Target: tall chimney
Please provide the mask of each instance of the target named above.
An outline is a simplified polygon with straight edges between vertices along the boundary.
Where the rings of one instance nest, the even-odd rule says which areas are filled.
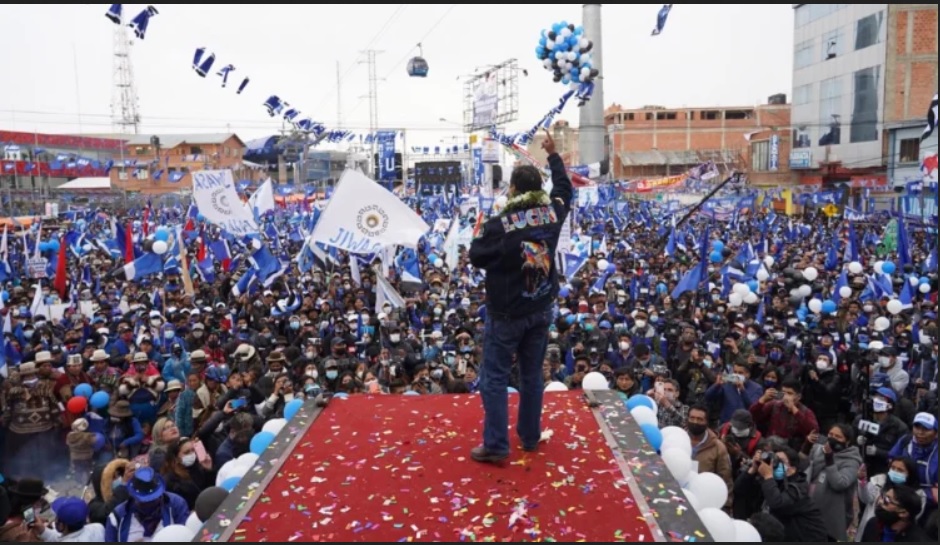
[[[592,99],[580,109],[579,152],[582,164],[591,164],[600,162],[605,159],[607,154],[606,137],[606,128],[604,120],[603,63],[603,51],[601,9],[602,4],[584,4],[582,25],[587,38],[593,42],[592,57],[592,66],[600,71],[600,75],[595,81],[595,88]]]

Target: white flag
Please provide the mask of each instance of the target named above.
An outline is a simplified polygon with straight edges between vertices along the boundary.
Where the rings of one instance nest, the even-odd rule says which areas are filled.
[[[251,234],[257,234],[259,230],[252,211],[243,206],[236,189],[231,170],[210,170],[192,172],[193,184],[193,197],[199,211],[207,220],[231,234],[237,236],[243,236]]]
[[[268,212],[275,210],[276,205],[274,197],[273,184],[271,179],[267,179],[250,197],[247,205],[255,218],[259,218]]]
[[[361,254],[377,253],[390,246],[416,247],[419,238],[428,232],[430,228],[421,217],[397,197],[359,171],[346,170],[327,206],[323,211],[310,239],[315,243],[320,243],[352,253]]]

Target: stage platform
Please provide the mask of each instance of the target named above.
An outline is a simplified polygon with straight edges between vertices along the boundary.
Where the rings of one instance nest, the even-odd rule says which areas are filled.
[[[479,396],[360,396],[333,400],[323,409],[309,402],[284,430],[193,541],[248,542],[495,542],[708,542],[713,541],[657,454],[651,450],[616,392],[567,392],[546,394],[543,427],[553,435],[535,454],[523,453],[516,437],[511,458],[499,466],[480,465],[470,460],[469,451],[480,443],[482,410]]]

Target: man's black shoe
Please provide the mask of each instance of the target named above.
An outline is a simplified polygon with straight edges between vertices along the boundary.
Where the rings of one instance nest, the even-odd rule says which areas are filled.
[[[479,447],[475,448],[471,451],[471,457],[475,462],[494,464],[502,462],[509,458],[509,453],[500,453],[492,452],[482,446]]]

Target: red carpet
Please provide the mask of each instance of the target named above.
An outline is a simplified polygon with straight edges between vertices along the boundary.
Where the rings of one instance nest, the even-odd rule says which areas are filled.
[[[543,427],[555,433],[537,454],[524,454],[513,432],[514,454],[503,466],[484,466],[469,460],[469,450],[480,443],[482,412],[479,396],[446,396],[353,398],[333,401],[311,428],[306,437],[236,531],[231,541],[278,542],[515,541],[519,542],[586,541],[653,541],[593,414],[577,393],[547,394]]]

